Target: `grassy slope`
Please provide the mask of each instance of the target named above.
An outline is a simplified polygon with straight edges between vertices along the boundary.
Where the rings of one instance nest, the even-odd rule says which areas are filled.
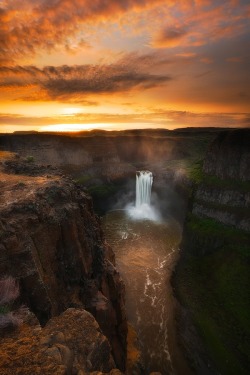
[[[181,302],[190,310],[195,324],[206,346],[211,357],[221,374],[229,375],[242,374],[248,374],[250,370],[250,295],[249,290],[250,240],[249,233],[225,226],[211,219],[200,219],[190,214],[187,219],[184,237],[186,241],[183,246],[185,250],[189,247],[189,251],[180,265],[176,276],[177,292]],[[248,183],[243,183],[236,181],[223,181],[213,177],[206,176],[201,172],[201,163],[196,163],[190,166],[189,175],[196,183],[204,182],[208,185],[226,188],[239,189],[245,191],[249,188]],[[196,255],[204,251],[205,255]]]

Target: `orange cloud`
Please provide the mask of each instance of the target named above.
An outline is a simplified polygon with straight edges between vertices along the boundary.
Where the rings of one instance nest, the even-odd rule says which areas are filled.
[[[111,21],[130,10],[133,10],[150,7],[162,2],[162,0],[112,0],[106,1],[94,0],[90,1],[86,0],[45,0],[38,3],[32,0],[10,0],[4,1],[0,9],[0,62],[12,62],[27,54],[31,55],[42,49],[49,51],[58,48],[70,48],[70,37],[75,36],[75,47],[88,45],[88,41],[85,41],[83,37],[76,34],[81,31],[81,27],[85,25],[89,22],[91,23],[109,19]]]
[[[94,0],[45,0],[41,1],[27,0],[6,0],[1,2],[0,13],[0,63],[4,64],[16,62],[21,58],[34,55],[38,52],[58,50],[64,49],[69,52],[89,47],[88,35],[90,30],[89,26],[102,22],[100,27],[105,28],[107,24],[120,21],[125,15],[129,14],[126,26],[133,26],[133,30],[140,29],[141,33],[151,33],[152,14],[154,18],[153,24],[154,30],[158,23],[158,28],[152,38],[152,46],[157,48],[178,46],[180,45],[199,46],[213,40],[243,33],[247,30],[246,20],[248,16],[250,7],[243,1],[230,0],[223,2],[217,2],[210,0],[198,0],[194,2],[183,0],[179,2],[172,0],[167,1],[161,0],[110,0],[106,1]],[[144,21],[139,17],[141,13],[144,17]]]
[[[171,48],[180,46],[185,47],[189,46],[198,47],[219,40],[237,36],[249,32],[248,19],[249,6],[243,1],[236,1],[232,0],[226,2],[204,1],[197,1],[193,4],[188,1],[184,1],[185,7],[182,2],[174,7],[168,15],[168,19],[165,26],[161,26],[152,37],[152,47],[159,48]]]

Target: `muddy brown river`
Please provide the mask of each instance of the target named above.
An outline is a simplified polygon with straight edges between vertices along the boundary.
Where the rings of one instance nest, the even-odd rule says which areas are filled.
[[[181,237],[181,227],[173,218],[161,223],[147,220],[131,220],[127,215],[125,210],[110,211],[103,219],[103,225],[107,240],[114,250],[116,257],[116,265],[125,283],[126,289],[126,308],[128,320],[136,329],[142,352],[145,368],[145,375],[157,370],[163,374],[189,374],[187,366],[177,344],[174,316],[174,306],[175,302],[170,283],[170,277],[178,255],[178,247]]]

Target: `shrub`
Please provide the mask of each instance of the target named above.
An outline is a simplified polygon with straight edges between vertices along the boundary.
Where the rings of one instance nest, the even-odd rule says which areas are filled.
[[[27,156],[26,159],[27,162],[34,162],[34,157],[32,156]]]

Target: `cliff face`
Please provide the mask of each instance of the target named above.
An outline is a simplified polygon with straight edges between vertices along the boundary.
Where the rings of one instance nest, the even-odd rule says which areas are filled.
[[[249,213],[250,205],[250,151],[249,147],[250,141],[250,130],[244,129],[243,130],[222,132],[212,143],[206,155],[203,165],[202,176],[201,181],[198,185],[195,192],[193,201],[192,214],[197,217],[202,218],[210,218],[222,224],[228,225],[241,230],[250,231],[250,217]]]
[[[159,136],[156,134],[152,136],[142,135],[110,135],[81,136],[45,134],[10,134],[0,135],[0,149],[2,150],[15,152],[24,157],[33,156],[36,162],[40,164],[51,164],[55,166],[62,166],[69,165],[73,166],[86,167],[103,163],[116,166],[123,161],[129,169],[129,163],[167,160],[173,158],[185,157],[188,152],[185,148],[186,139],[180,136],[162,136],[159,131]]]
[[[92,313],[100,325],[103,332],[109,339],[116,364],[124,370],[126,358],[126,342],[127,328],[124,304],[124,285],[114,265],[114,255],[104,239],[99,221],[93,211],[91,198],[69,179],[59,176],[55,170],[35,167],[28,163],[13,159],[2,163],[0,174],[0,275],[11,275],[19,281],[21,288],[21,298],[37,316],[42,324],[46,323],[50,318],[56,316],[70,307],[83,307]]]
[[[181,314],[182,334],[183,343],[198,373],[245,374],[249,373],[250,368],[249,345],[250,334],[248,318],[250,311],[249,297],[248,293],[249,287],[250,206],[250,173],[249,150],[250,130],[222,132],[209,148],[203,164],[203,169],[198,172],[199,181],[195,184],[184,229],[183,236],[181,258],[174,277],[177,293],[184,309]]]
[[[106,136],[78,137],[58,135],[40,134],[29,134],[25,135],[4,135],[0,136],[0,149],[4,150],[17,152],[22,156],[32,155],[38,163],[47,164],[52,164],[57,166],[68,165],[88,166],[98,162],[115,163],[122,160],[126,162],[141,160],[158,159],[167,154],[172,154],[178,151],[176,142],[170,138],[156,138],[139,136],[139,137],[122,136],[110,137]]]
[[[249,147],[250,141],[250,132],[248,128],[235,131],[226,131],[221,133],[211,145],[206,155],[203,168],[205,173],[225,179],[229,178],[234,179],[238,179],[242,181],[250,181],[250,151]]]

